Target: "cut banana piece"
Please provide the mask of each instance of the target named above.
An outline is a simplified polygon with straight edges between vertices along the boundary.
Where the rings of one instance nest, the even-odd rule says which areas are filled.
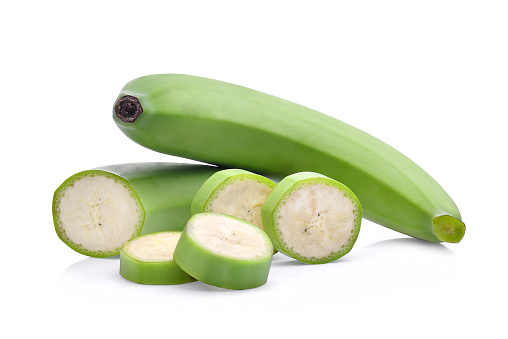
[[[273,247],[267,235],[261,229],[250,223],[232,216],[216,213],[198,213],[191,217],[183,231],[174,253],[174,259],[179,266],[190,275],[203,282],[215,286],[230,289],[246,289],[258,287],[266,283],[270,269]]]
[[[300,261],[311,264],[319,264],[333,261],[347,254],[352,248],[358,236],[362,218],[362,209],[359,201],[352,191],[344,185],[334,180],[320,174],[311,172],[301,172],[288,176],[282,180],[268,197],[262,209],[263,225],[275,248],[281,252]]]
[[[142,284],[163,285],[189,283],[196,280],[185,272],[177,265],[173,259],[174,250],[182,232],[160,232],[139,236],[130,240],[124,244],[120,251],[120,275],[128,280]]]
[[[190,217],[190,205],[197,191],[202,185],[219,168],[210,166],[166,163],[132,163],[107,166],[77,173],[65,180],[55,191],[52,205],[55,230],[60,239],[71,248],[82,254],[95,257],[108,257],[118,255],[122,245],[135,236],[162,231],[181,231]]]
[[[276,183],[265,177],[251,172],[240,169],[226,169],[216,173],[209,178],[198,191],[191,205],[191,214],[206,212],[212,212],[225,214],[233,216],[249,222],[263,229],[261,213],[261,209],[266,199],[276,185]]]

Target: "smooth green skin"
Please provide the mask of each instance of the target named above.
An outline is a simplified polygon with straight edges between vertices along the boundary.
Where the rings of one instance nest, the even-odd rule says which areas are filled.
[[[346,186],[339,182],[318,173],[308,172],[299,172],[286,177],[278,184],[266,200],[262,208],[262,217],[264,230],[272,242],[274,248],[286,255],[302,262],[310,264],[321,264],[331,262],[342,257],[351,251],[358,237],[360,231],[362,216],[362,207],[356,195]],[[308,257],[303,256],[293,250],[286,245],[282,239],[278,226],[278,220],[275,220],[274,215],[284,203],[287,198],[298,188],[312,183],[321,183],[335,187],[345,194],[355,205],[357,217],[355,225],[348,241],[343,247],[333,254],[329,256],[320,258]]]
[[[198,280],[207,284],[222,288],[238,290],[256,288],[266,283],[269,273],[272,255],[253,260],[237,259],[220,255],[210,251],[194,241],[186,232],[185,227],[174,251],[174,260],[184,271]],[[256,226],[240,219],[226,215],[222,215],[226,217],[235,219],[251,226],[266,237],[267,246],[271,247],[273,253],[273,247],[267,235],[260,229]],[[215,213],[198,213],[191,217],[188,223],[189,225],[197,218],[206,217],[207,214],[217,214]]]
[[[426,172],[403,154],[376,138],[339,120],[309,108],[260,92],[240,86],[201,77],[173,74],[157,74],[135,79],[125,85],[117,100],[128,94],[138,98],[145,111],[132,123],[122,122],[113,111],[113,118],[118,127],[132,140],[150,149],[160,152],[233,168],[241,168],[255,172],[283,176],[305,171],[317,172],[339,181],[355,192],[362,204],[365,218],[407,235],[433,242],[441,242],[444,238],[458,243],[462,238],[439,233],[448,228],[434,227],[434,217],[448,215],[457,220],[448,224],[450,234],[464,234],[465,228],[458,209],[454,202],[441,186]]]
[[[187,274],[178,266],[174,260],[154,262],[148,262],[142,261],[133,257],[133,254],[126,250],[126,242],[120,251],[120,275],[126,279],[140,284],[161,285],[166,285],[181,284],[195,281],[195,279]],[[128,242],[136,240],[145,235],[132,239]],[[164,232],[155,232],[159,234]]]
[[[266,177],[241,169],[226,169],[215,173],[205,182],[195,195],[191,205],[191,214],[193,215],[197,213],[208,212],[206,208],[211,202],[212,197],[225,186],[237,180],[253,180],[265,184],[273,189],[276,185],[276,183]]]
[[[140,224],[132,236],[163,231],[181,231],[190,217],[190,205],[196,193],[204,182],[221,168],[203,165],[194,165],[167,163],[130,163],[102,167],[80,172],[70,177],[61,184],[54,193],[52,206],[54,223],[56,232],[60,239],[71,248],[77,252],[91,257],[111,257],[119,254],[120,248],[113,251],[91,251],[71,241],[66,235],[61,225],[59,214],[59,202],[66,189],[82,177],[100,175],[109,177],[121,183],[131,191],[133,197],[137,200],[141,207],[142,213]]]

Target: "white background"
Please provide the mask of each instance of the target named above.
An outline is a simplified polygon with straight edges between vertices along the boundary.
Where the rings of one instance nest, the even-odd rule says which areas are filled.
[[[60,2],[48,0],[4,3],[0,9],[1,61],[2,233],[0,250],[2,261],[0,285],[2,315],[0,336],[17,337],[48,335],[52,338],[104,338],[203,337],[341,337],[440,338],[468,335],[491,339],[506,335],[507,284],[506,271],[507,211],[506,120],[508,104],[508,8],[507,1],[208,1],[114,1]],[[112,122],[112,105],[125,82],[152,73],[182,73],[213,78],[249,87],[288,99],[336,117],[378,137],[410,157],[432,175],[456,201],[468,229],[460,244],[432,244],[412,239],[364,220],[358,241],[351,253],[332,264],[309,266],[276,254],[266,286],[246,291],[221,290],[198,282],[177,286],[141,286],[125,280],[118,274],[119,259],[92,259],[74,252],[59,240],[53,228],[51,206],[53,192],[70,174],[101,165],[145,161],[186,161],[142,148],[125,137]]]

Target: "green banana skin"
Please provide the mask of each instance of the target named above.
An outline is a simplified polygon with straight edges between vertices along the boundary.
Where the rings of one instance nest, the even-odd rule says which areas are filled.
[[[120,251],[120,275],[126,279],[140,284],[155,285],[169,285],[182,284],[195,281],[197,280],[180,269],[174,261],[162,262],[140,262],[128,256],[122,251]]]
[[[110,166],[102,168],[127,179],[142,201],[146,216],[141,235],[163,231],[182,231],[190,217],[190,206],[195,194],[206,180],[221,168],[204,165],[165,163],[133,163],[133,164]]]
[[[55,230],[60,239],[76,252],[93,257],[109,257],[118,255],[121,249],[106,252],[100,251],[90,251],[77,244],[73,243],[66,235],[61,226],[61,222],[59,218],[59,202],[64,190],[81,178],[94,175],[104,175],[123,182],[133,193],[142,207],[143,213],[143,219],[139,228],[133,236],[163,231],[181,231],[191,215],[190,206],[195,194],[204,182],[221,168],[205,165],[162,163],[127,163],[96,168],[76,173],[63,182],[57,189],[54,194],[52,207]]]
[[[425,171],[403,154],[376,138],[339,120],[309,108],[251,89],[215,80],[193,76],[173,74],[157,74],[135,79],[125,85],[118,97],[113,110],[113,118],[118,127],[131,139],[141,145],[156,151],[227,167],[242,168],[250,171],[283,177],[298,172],[317,172],[343,183],[356,194],[362,205],[365,218],[404,234],[433,242],[459,242],[464,235],[465,227],[456,204],[441,186]]]

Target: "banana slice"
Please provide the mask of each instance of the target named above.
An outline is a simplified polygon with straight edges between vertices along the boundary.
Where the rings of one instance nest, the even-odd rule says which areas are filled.
[[[267,178],[248,171],[237,169],[228,169],[217,172],[208,179],[198,191],[191,205],[191,214],[206,212],[212,212],[225,214],[233,216],[249,222],[263,229],[261,213],[261,209],[266,199],[276,185],[276,183]]]
[[[174,259],[179,266],[190,275],[203,282],[215,286],[230,289],[247,289],[257,287],[266,283],[270,269],[273,247],[267,235],[259,228],[252,224],[238,218],[223,214],[215,213],[198,213],[191,217],[183,231],[174,253]]]
[[[60,238],[69,246],[78,252],[86,255],[98,257],[106,257],[118,255],[120,247],[127,241],[140,233],[145,216],[143,207],[135,192],[126,180],[114,174],[103,171],[83,171],[68,179],[56,192],[53,205],[56,231]]]
[[[195,279],[186,273],[177,265],[173,259],[174,250],[182,232],[173,231],[175,232],[160,232],[139,236],[130,240],[121,247],[120,254],[120,275],[129,280],[137,283],[144,284],[160,285],[179,284],[195,281]]]
[[[300,261],[311,264],[319,264],[333,261],[347,254],[352,248],[358,236],[362,217],[362,209],[359,201],[352,191],[344,185],[334,180],[320,174],[311,172],[301,172],[288,176],[282,180],[268,197],[262,209],[262,216],[264,228],[276,249],[281,252]]]

